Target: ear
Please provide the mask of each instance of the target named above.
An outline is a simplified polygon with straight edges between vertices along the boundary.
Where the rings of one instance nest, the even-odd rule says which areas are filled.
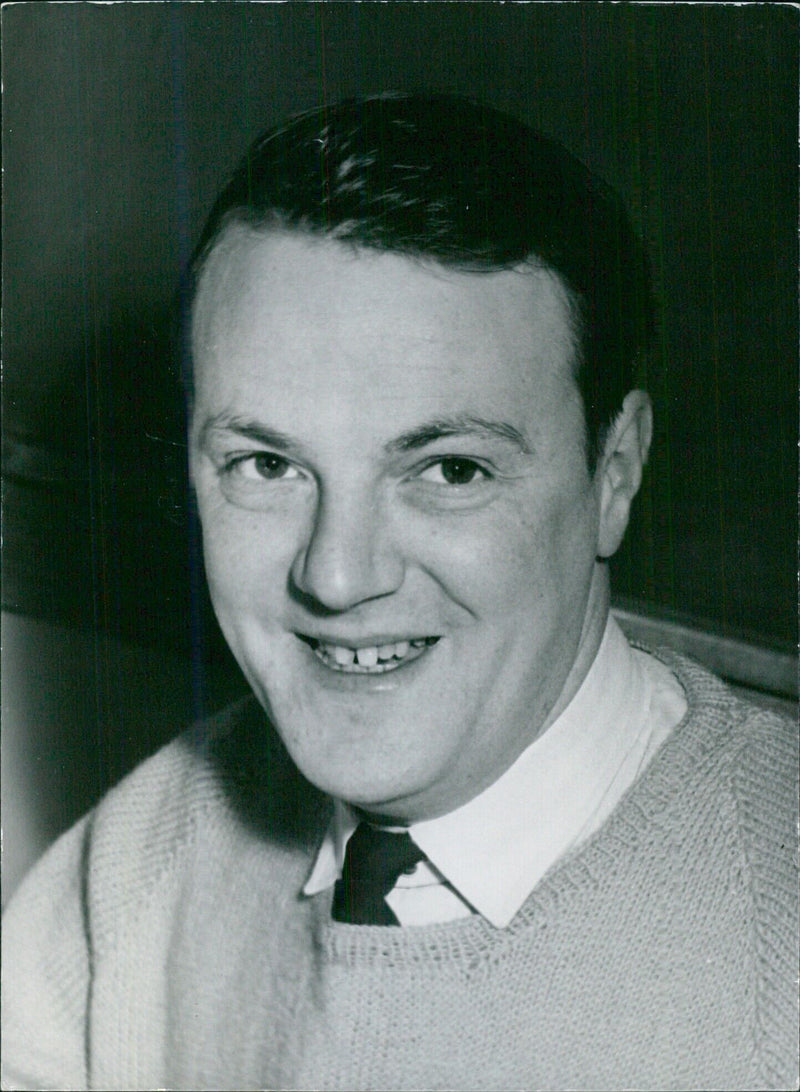
[[[600,479],[600,519],[598,537],[598,557],[607,558],[613,555],[620,546],[629,522],[631,503],[639,490],[652,439],[653,425],[652,404],[646,392],[634,389],[625,397],[621,411],[608,432],[602,458],[596,472]]]

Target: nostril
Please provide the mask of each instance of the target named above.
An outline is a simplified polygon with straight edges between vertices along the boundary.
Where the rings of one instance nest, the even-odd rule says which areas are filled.
[[[290,572],[290,595],[316,617],[333,616],[350,610],[362,603],[392,595],[400,588],[404,580],[405,567],[399,558],[381,559],[375,564],[371,558],[342,560],[318,555],[308,556]]]
[[[288,583],[288,592],[290,599],[299,605],[310,617],[319,618],[329,618],[335,616],[341,612],[325,605],[317,597],[300,587],[295,579],[294,574],[290,572]]]

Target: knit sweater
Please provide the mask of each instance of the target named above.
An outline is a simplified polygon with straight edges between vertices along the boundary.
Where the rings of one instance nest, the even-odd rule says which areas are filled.
[[[599,832],[548,872],[507,928],[496,929],[478,915],[447,924],[405,928],[341,924],[330,919],[330,891],[308,898],[300,893],[330,815],[330,802],[300,776],[255,703],[249,699],[172,743],[136,770],[54,846],[21,886],[6,915],[3,998],[5,1087],[68,1089],[750,1089],[797,1088],[796,726],[742,702],[702,668],[670,653],[661,652],[687,691],[688,713]]]

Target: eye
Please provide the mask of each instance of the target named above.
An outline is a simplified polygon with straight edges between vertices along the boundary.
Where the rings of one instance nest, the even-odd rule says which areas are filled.
[[[462,486],[471,484],[477,479],[488,479],[489,475],[486,470],[473,460],[467,458],[455,456],[449,456],[441,459],[427,467],[420,475],[421,479],[426,481],[454,486]]]
[[[227,473],[234,472],[243,479],[251,481],[262,480],[281,480],[299,477],[299,471],[286,458],[270,452],[257,452],[244,456],[237,457],[225,468]]]

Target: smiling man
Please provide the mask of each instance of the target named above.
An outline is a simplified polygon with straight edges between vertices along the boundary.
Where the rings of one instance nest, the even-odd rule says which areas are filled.
[[[644,395],[632,393],[617,425],[616,474],[588,474],[580,397],[573,375],[575,347],[569,298],[553,274],[536,266],[484,275],[431,269],[428,263],[391,253],[357,253],[340,241],[234,225],[226,229],[205,267],[196,302],[194,331],[195,395],[191,450],[212,598],[226,638],[298,766],[313,783],[338,798],[409,823],[457,809],[500,777],[576,690],[599,647],[608,613],[607,583],[597,557],[611,554],[621,538],[649,435],[649,410]]]
[[[215,206],[192,265],[190,462],[212,600],[223,631],[256,696],[192,731],[147,762],[51,851],[13,902],[5,1020],[8,1087],[113,1088],[792,1088],[796,1065],[792,726],[743,704],[701,668],[673,654],[632,649],[610,616],[607,560],[621,544],[651,442],[651,403],[641,386],[652,322],[646,262],[615,197],[560,147],[497,112],[448,96],[385,96],[308,114],[258,140]]]

